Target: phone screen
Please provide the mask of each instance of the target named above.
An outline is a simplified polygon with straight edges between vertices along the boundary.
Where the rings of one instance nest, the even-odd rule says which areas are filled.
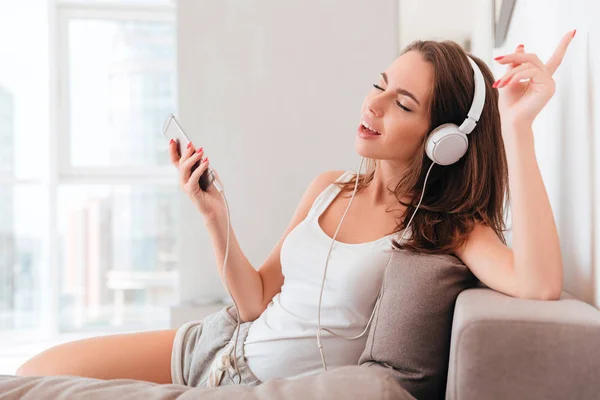
[[[163,125],[163,133],[167,139],[173,139],[179,141],[179,152],[181,155],[181,145],[187,146],[190,140],[185,133],[179,124],[176,118],[173,114],[169,114],[166,119]]]

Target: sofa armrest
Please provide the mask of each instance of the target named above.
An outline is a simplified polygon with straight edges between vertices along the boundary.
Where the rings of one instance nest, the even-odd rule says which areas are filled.
[[[475,287],[461,292],[456,301],[453,320],[446,399],[452,400],[457,399],[465,400],[486,398],[551,399],[578,399],[599,398],[600,389],[600,310],[563,291],[559,301],[547,301],[515,298],[485,287]]]

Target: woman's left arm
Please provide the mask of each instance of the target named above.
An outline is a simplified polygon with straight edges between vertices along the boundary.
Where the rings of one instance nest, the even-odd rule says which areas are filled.
[[[518,281],[523,297],[533,298],[537,295],[549,299],[558,299],[562,290],[563,272],[562,259],[558,234],[549,200],[535,155],[533,133],[531,126],[525,125],[511,124],[507,122],[502,126],[508,166],[509,188],[511,195],[512,233],[513,265],[515,277]]]
[[[509,65],[505,75],[493,85],[499,89],[499,108],[508,166],[509,189],[511,194],[513,245],[512,250],[502,245],[489,228],[480,226],[475,229],[459,255],[472,271],[486,285],[520,297],[553,300],[560,298],[563,282],[563,266],[558,233],[549,200],[535,155],[532,122],[555,93],[555,83],[552,76],[560,64],[575,33],[571,31],[564,36],[555,52],[545,65],[534,53],[525,53],[522,44],[514,53],[494,59],[500,63]],[[490,256],[497,261],[490,264]]]

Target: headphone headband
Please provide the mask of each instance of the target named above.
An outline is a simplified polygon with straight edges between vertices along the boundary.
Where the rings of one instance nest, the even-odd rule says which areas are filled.
[[[473,69],[474,75],[474,95],[472,104],[466,118],[459,128],[460,131],[466,134],[471,133],[475,127],[482,113],[485,101],[485,83],[483,75],[479,68],[469,55],[467,55],[469,61]]]

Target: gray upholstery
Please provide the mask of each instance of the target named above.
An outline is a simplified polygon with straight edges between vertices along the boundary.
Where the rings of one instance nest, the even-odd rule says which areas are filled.
[[[446,399],[450,400],[491,399],[600,399],[600,310],[563,291],[560,301],[546,301],[514,298],[482,287],[465,290],[457,297],[453,323]]]
[[[346,366],[326,371],[316,375],[299,378],[294,380],[274,379],[255,387],[241,386],[229,386],[213,388],[196,388],[173,384],[165,385],[125,379],[109,380],[62,376],[56,377],[20,377],[0,376],[0,400],[98,400],[102,399],[155,400],[190,400],[194,399],[211,400],[235,399],[240,400],[273,400],[278,399],[301,400],[314,399],[349,400],[377,399],[394,400],[415,400],[395,380],[380,371],[367,369],[359,366]]]
[[[446,396],[447,400],[495,399],[598,399],[600,395],[600,311],[565,292],[559,301],[543,301],[514,298],[482,287],[463,290],[457,297],[453,317]],[[292,381],[273,380],[256,387],[193,388],[177,385],[162,385],[130,380],[105,381],[78,377],[24,377],[0,376],[0,400],[84,399],[88,400],[125,398],[166,400],[171,399],[295,399],[319,398],[336,399],[408,399],[412,398],[384,369],[360,366],[348,366]]]
[[[478,280],[459,258],[449,255],[429,255],[412,252],[400,251],[390,264],[384,280],[384,289],[376,305],[377,309],[364,350],[359,360],[359,364],[389,373],[406,389],[417,399],[443,399],[446,385],[453,313],[457,297],[463,291],[476,285]]]

